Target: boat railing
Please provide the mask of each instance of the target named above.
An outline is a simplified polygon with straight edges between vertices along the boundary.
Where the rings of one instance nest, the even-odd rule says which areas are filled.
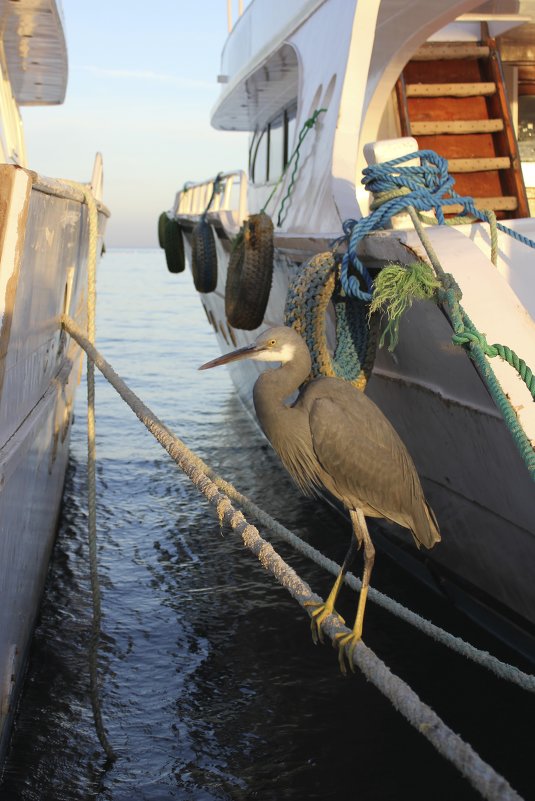
[[[97,151],[95,157],[92,175],[90,183],[95,199],[101,200],[103,195],[103,161],[101,153]]]
[[[232,31],[234,23],[233,20],[233,4],[232,0],[227,0],[227,18],[228,30],[229,34]],[[237,17],[239,19],[243,13],[243,0],[238,0],[238,4]]]
[[[231,212],[237,224],[241,224],[247,213],[247,175],[243,170],[219,174],[218,178],[219,190],[214,196],[210,208],[210,212]],[[182,190],[177,193],[174,212],[177,216],[186,215],[199,215],[204,213],[207,208],[213,193],[216,177],[203,182],[186,184]]]

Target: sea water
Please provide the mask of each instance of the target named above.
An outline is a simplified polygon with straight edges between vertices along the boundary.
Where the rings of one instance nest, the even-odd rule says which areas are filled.
[[[329,801],[333,799],[467,801],[481,797],[361,674],[341,676],[335,651],[328,645],[313,646],[308,617],[226,527],[222,529],[213,510],[97,372],[98,552],[103,614],[100,667],[103,719],[118,761],[108,770],[94,731],[88,685],[88,652],[91,617],[87,538],[85,385],[78,391],[62,517],[0,796],[1,801],[75,801],[96,798],[114,801],[246,801]],[[221,474],[275,517],[333,558],[341,561],[351,537],[348,525],[324,507],[301,497],[237,400],[225,368],[199,373],[196,367],[220,353],[188,274],[169,275],[162,251],[111,251],[102,259],[98,280],[98,346],[108,360],[153,411]],[[369,602],[365,624],[365,642],[524,796],[533,799],[534,698],[440,647]],[[435,622],[508,659],[515,658],[398,569],[385,555],[377,554],[372,583]],[[276,546],[314,590],[325,596],[333,579],[283,546]],[[356,608],[356,596],[344,589],[340,608],[350,624]]]

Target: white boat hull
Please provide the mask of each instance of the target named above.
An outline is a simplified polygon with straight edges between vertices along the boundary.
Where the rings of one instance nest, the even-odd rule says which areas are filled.
[[[530,658],[535,659],[535,588],[531,567],[535,562],[535,530],[533,483],[503,420],[470,359],[462,348],[453,345],[451,324],[433,303],[418,303],[402,318],[399,345],[393,355],[380,349],[366,391],[391,420],[413,456],[428,499],[437,516],[444,539],[432,551],[418,552],[404,529],[384,524],[378,536],[380,543],[406,567],[445,594],[477,620]],[[255,332],[230,330],[225,316],[224,297],[229,244],[220,230],[218,246],[218,284],[215,292],[200,295],[223,352],[252,341],[262,328],[282,323],[289,280],[304,254],[291,261],[287,247],[276,252],[272,290],[263,325]],[[264,364],[240,360],[230,365],[232,379],[246,408],[253,416],[252,387]],[[321,243],[310,242],[311,253],[321,251]]]
[[[2,310],[0,345],[0,763],[5,752],[55,535],[65,477],[73,402],[82,367],[82,352],[60,328],[60,315],[66,311],[83,326],[86,320],[88,233],[88,210],[79,191],[41,178],[16,166],[0,166],[0,201],[3,211],[0,233],[0,279]],[[99,253],[102,248],[102,238],[107,212],[102,207],[99,212]]]

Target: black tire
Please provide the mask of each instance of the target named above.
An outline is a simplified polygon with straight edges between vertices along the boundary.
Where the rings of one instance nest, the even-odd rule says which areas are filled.
[[[230,258],[225,291],[225,307],[227,319],[233,328],[245,330],[254,330],[262,324],[271,288],[273,269],[273,224],[269,216],[264,213],[249,216],[239,235]]]
[[[192,273],[195,287],[197,291],[206,294],[214,291],[217,284],[217,258],[215,240],[212,228],[205,220],[202,219],[194,228],[192,234]]]
[[[165,246],[165,233],[167,222],[169,219],[167,212],[162,212],[158,219],[158,238],[159,246],[163,249]]]
[[[164,246],[166,261],[168,269],[171,273],[180,273],[184,271],[185,267],[184,245],[182,232],[179,224],[177,220],[168,218],[165,225]]]

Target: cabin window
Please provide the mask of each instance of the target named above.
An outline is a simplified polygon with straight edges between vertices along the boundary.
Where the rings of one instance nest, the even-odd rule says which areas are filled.
[[[535,161],[535,95],[529,95],[527,94],[519,97],[518,102],[518,115],[519,119],[518,130],[518,140],[520,153],[522,161]]]
[[[269,127],[267,127],[259,135],[254,152],[252,170],[252,178],[254,183],[265,183],[267,179],[268,161]]]
[[[268,123],[266,127],[260,132],[255,132],[251,140],[249,152],[249,170],[253,183],[260,184],[267,182],[274,182],[278,180],[292,153],[294,146],[296,123],[296,105],[295,103]]]
[[[268,127],[269,131],[268,172],[268,181],[277,181],[284,167],[284,115],[282,114],[271,122]]]
[[[535,69],[532,65],[518,65],[518,139],[521,161],[535,161]]]
[[[296,115],[297,109],[296,105],[294,105],[285,111],[285,144],[284,165],[286,166],[291,156],[296,145],[295,139],[296,137]]]
[[[256,132],[251,133],[249,139],[249,146],[248,165],[249,173],[252,177],[253,171],[254,158],[259,137],[259,131],[254,131]]]

